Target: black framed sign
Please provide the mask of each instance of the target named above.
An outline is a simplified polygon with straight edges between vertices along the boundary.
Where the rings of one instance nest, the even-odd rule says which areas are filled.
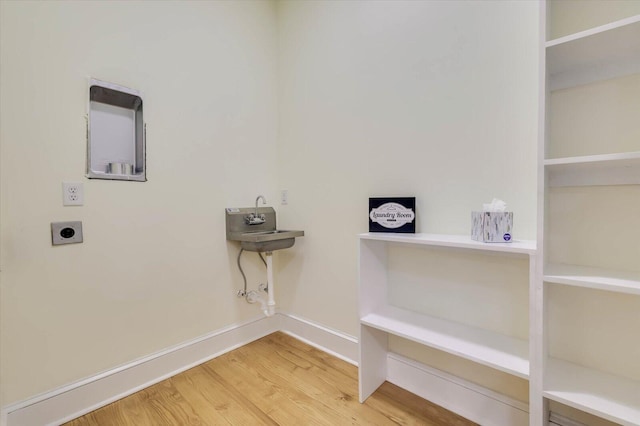
[[[383,197],[379,198],[369,198],[369,232],[409,233],[415,233],[415,197]]]

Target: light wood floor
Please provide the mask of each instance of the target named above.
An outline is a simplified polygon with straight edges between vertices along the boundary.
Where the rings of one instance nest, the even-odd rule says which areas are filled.
[[[363,405],[358,402],[357,367],[318,350],[282,333],[274,333],[86,415],[66,424],[71,426],[104,425],[283,425],[444,425],[466,426],[475,424],[389,383],[385,383]]]

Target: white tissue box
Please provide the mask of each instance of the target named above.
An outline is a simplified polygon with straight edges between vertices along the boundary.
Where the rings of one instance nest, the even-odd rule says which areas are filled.
[[[473,240],[485,242],[508,242],[512,241],[513,212],[477,212],[472,212],[472,224],[471,237]]]

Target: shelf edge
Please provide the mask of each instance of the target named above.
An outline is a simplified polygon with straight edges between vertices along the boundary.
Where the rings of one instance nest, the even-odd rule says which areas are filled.
[[[591,36],[600,34],[640,22],[640,15],[635,15],[630,17],[599,26],[561,37],[546,41],[545,44],[545,48],[550,48],[578,40],[584,39]]]
[[[357,235],[360,240],[367,240],[422,245],[427,246],[456,248],[491,252],[530,255],[535,255],[536,251],[536,240],[515,240],[509,243],[485,243],[472,240],[467,235],[441,234],[427,234],[423,233],[411,234],[373,233],[364,233]]]
[[[621,161],[638,160],[640,163],[640,151],[633,151],[629,152],[609,154],[604,154],[581,156],[553,158],[544,160],[544,165],[552,167],[554,166],[558,166],[586,164],[603,164]]]
[[[416,342],[425,346],[430,347],[491,368],[528,380],[530,375],[530,363],[528,359],[523,359],[519,355],[499,349],[493,348],[492,349],[514,359],[519,359],[526,364],[526,369],[508,367],[501,364],[488,358],[479,357],[472,353],[463,351],[444,344],[439,344],[435,341],[417,337],[409,333],[374,320],[370,317],[377,318],[383,318],[390,321],[402,321],[401,319],[393,318],[383,313],[376,312],[360,317],[360,324],[370,327]],[[485,330],[488,333],[494,334],[517,343],[528,346],[528,341]],[[473,328],[468,326],[459,324],[445,320],[441,321],[465,328]],[[425,328],[425,331],[436,333],[445,333],[441,331]],[[449,335],[447,336],[456,338],[458,336]],[[473,344],[473,342],[465,342],[469,344]],[[416,324],[416,327],[422,328]],[[437,318],[433,320],[441,320]]]

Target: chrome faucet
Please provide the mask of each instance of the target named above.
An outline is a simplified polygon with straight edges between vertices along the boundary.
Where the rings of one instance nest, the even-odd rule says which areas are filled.
[[[245,220],[248,225],[256,225],[263,224],[266,220],[264,214],[258,214],[258,203],[261,198],[265,206],[267,202],[266,199],[263,195],[259,195],[256,199],[255,204],[255,213],[251,213],[249,216],[245,217]]]

